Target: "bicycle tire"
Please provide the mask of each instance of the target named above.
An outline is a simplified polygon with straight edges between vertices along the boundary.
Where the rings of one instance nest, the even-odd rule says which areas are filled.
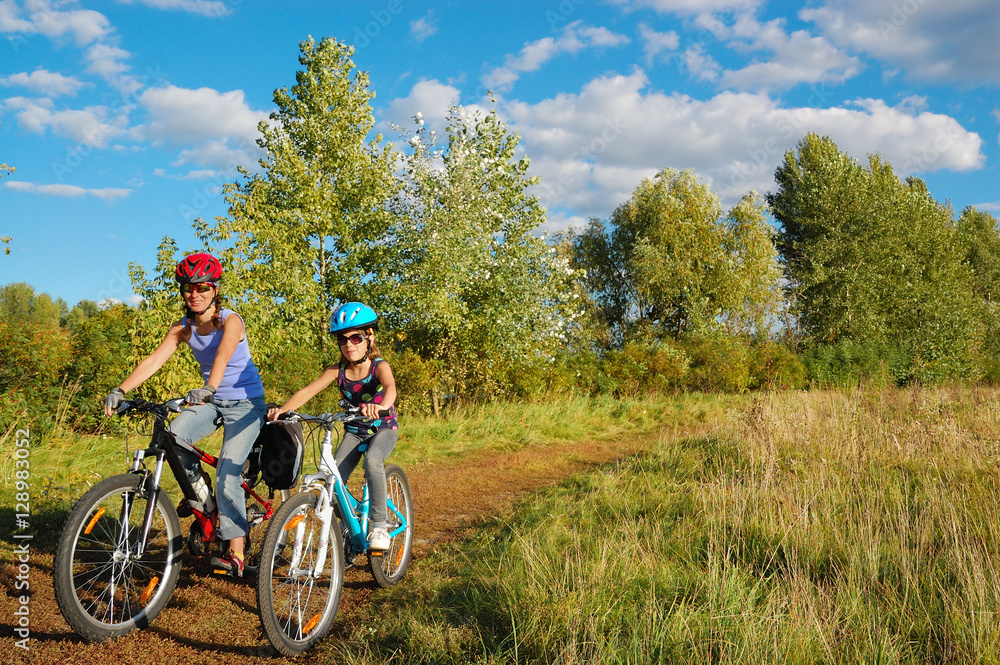
[[[163,490],[158,496],[146,549],[141,557],[133,559],[131,553],[139,537],[148,498],[136,498],[143,477],[133,474],[123,474],[105,479],[89,490],[77,503],[71,512],[60,537],[53,564],[53,586],[58,606],[67,623],[81,636],[91,641],[99,641],[126,634],[137,628],[146,628],[165,606],[173,592],[180,569],[184,539],[176,512]]]
[[[305,652],[324,638],[332,626],[339,604],[343,586],[344,556],[340,530],[332,514],[327,556],[322,575],[315,577],[311,573],[319,545],[321,521],[315,510],[318,497],[317,492],[302,492],[285,501],[270,521],[264,541],[257,579],[257,603],[263,629],[271,644],[283,655],[291,657]]]
[[[385,465],[387,485],[387,496],[405,518],[407,525],[405,530],[391,537],[389,549],[381,555],[369,554],[371,573],[376,583],[383,588],[395,585],[404,577],[412,554],[413,528],[413,500],[408,480],[403,470],[398,465]],[[390,509],[388,515],[390,534],[401,526],[398,516]]]

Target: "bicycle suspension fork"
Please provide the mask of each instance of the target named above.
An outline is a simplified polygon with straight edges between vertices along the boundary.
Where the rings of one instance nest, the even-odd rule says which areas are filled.
[[[142,465],[142,461],[151,450],[135,450],[132,472],[143,475],[142,484],[146,485],[147,502],[141,527],[140,537],[136,543],[134,555],[137,559],[143,554],[147,545],[160,489],[159,485],[166,453],[163,449],[152,451],[156,457],[156,461],[152,475]],[[122,533],[127,534],[128,527],[127,522],[131,509],[130,500],[134,501],[134,496],[130,498],[126,496],[121,518],[122,522]]]

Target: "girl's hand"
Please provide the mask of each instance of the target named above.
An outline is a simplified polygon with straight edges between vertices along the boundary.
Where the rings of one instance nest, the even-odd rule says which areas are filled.
[[[384,409],[379,404],[369,403],[363,403],[360,405],[361,413],[366,419],[375,420],[379,418],[379,412]]]

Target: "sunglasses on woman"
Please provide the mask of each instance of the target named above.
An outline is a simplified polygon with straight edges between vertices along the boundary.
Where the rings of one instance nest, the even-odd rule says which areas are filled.
[[[190,293],[194,292],[199,293],[205,293],[214,288],[214,285],[207,283],[188,283],[186,284],[181,284],[180,289],[182,293]]]
[[[344,346],[349,342],[353,345],[359,345],[367,338],[363,335],[359,334],[354,334],[349,336],[337,335],[337,339],[340,346]]]

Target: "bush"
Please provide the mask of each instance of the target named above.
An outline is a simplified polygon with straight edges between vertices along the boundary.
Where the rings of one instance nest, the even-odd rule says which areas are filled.
[[[0,435],[15,426],[21,428],[29,426],[48,433],[66,413],[68,395],[74,391],[74,386],[65,384],[63,372],[71,357],[70,334],[55,326],[31,323],[13,324],[0,321],[0,355],[4,360],[0,364]]]
[[[773,390],[778,389],[795,389],[804,388],[807,384],[807,369],[802,359],[784,344],[772,341],[768,341],[761,345],[753,347],[750,351],[749,358],[750,388],[755,389]]]
[[[856,387],[863,384],[879,387],[905,384],[911,376],[911,361],[902,349],[866,342],[856,342],[849,340],[841,340],[833,344],[819,344],[806,348],[801,357],[807,369],[808,379],[814,384],[821,387],[841,388]]]
[[[683,343],[684,350],[690,359],[690,369],[683,382],[683,386],[689,389],[705,392],[742,392],[750,388],[751,380],[749,366],[749,349],[743,341],[735,337],[698,335],[686,338]]]
[[[73,399],[73,427],[88,431],[94,431],[110,422],[112,427],[117,426],[115,421],[108,421],[103,414],[103,399],[112,388],[118,385],[131,370],[129,359],[132,347],[131,329],[134,310],[125,305],[116,305],[80,321],[73,329],[72,345],[73,360],[66,371],[67,379],[78,384],[79,388]]]
[[[602,364],[603,376],[598,379],[599,392],[609,392],[619,397],[631,398],[648,391],[661,392],[676,389],[686,377],[690,361],[685,351],[670,341],[634,342],[627,343],[621,350],[608,351]]]
[[[438,380],[438,362],[434,360],[425,360],[412,350],[395,351],[387,346],[382,348],[383,355],[392,368],[397,387],[398,396],[396,402],[397,410],[414,414],[425,415],[433,412],[436,398],[439,410],[445,403]]]

